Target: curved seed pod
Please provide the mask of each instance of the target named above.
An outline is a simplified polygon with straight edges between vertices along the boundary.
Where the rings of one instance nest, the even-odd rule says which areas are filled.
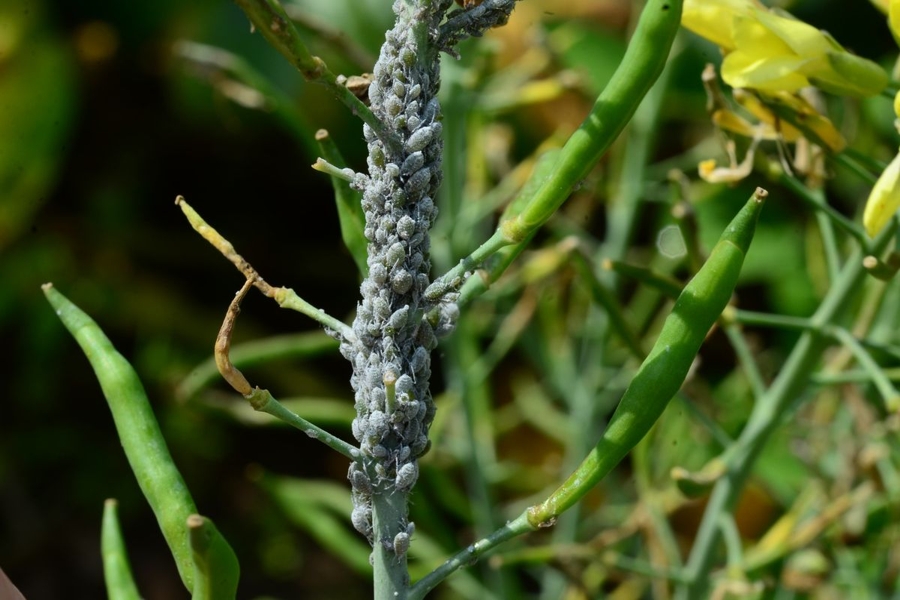
[[[626,390],[598,444],[565,483],[541,504],[528,508],[527,520],[534,527],[544,526],[577,501],[598,482],[644,437],[681,386],[705,337],[726,306],[733,292],[767,192],[759,188],[725,230],[706,262],[681,293],[665,323],[654,346]]]
[[[187,519],[198,512],[185,483],[171,457],[140,380],[130,364],[115,348],[96,323],[50,284],[45,284],[42,290],[67,329],[75,338],[94,370],[111,411],[120,440],[131,468],[143,493],[152,509],[173,555],[182,580],[188,590],[194,590],[194,565],[188,541]]]

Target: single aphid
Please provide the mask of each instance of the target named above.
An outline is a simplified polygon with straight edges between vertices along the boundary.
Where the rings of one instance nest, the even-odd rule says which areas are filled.
[[[477,6],[481,4],[483,0],[456,0],[456,3],[460,5],[465,9],[469,9],[469,8]]]
[[[374,79],[374,75],[371,73],[364,73],[361,75],[353,75],[339,82],[347,87],[353,94],[367,105],[369,104],[368,90],[371,83]]]

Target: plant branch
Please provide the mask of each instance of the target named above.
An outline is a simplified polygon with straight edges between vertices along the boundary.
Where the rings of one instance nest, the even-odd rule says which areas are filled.
[[[306,80],[326,87],[344,104],[367,124],[385,144],[399,149],[399,142],[396,138],[363,102],[345,86],[338,83],[337,78],[328,68],[320,57],[312,55],[302,40],[291,19],[277,0],[234,0],[246,14],[257,31],[294,66],[298,69]]]
[[[407,600],[420,600],[443,580],[459,568],[472,565],[487,553],[502,543],[527,532],[535,530],[529,523],[524,513],[519,517],[500,528],[488,536],[471,544],[463,550],[459,552],[436,569],[410,587]]]
[[[719,515],[733,508],[754,462],[771,435],[777,428],[806,385],[808,377],[827,344],[821,328],[832,322],[859,289],[866,272],[862,264],[863,250],[858,250],[847,260],[839,277],[811,319],[813,327],[804,331],[774,382],[755,404],[748,423],[726,456],[727,466],[726,473],[716,484],[710,497],[686,567],[690,583],[677,588],[676,600],[707,598],[708,578],[719,536]],[[872,251],[881,252],[894,236],[896,225],[896,219],[872,244]]]
[[[360,454],[356,448],[330,433],[293,413],[274,399],[269,391],[251,386],[244,375],[232,363],[229,355],[234,323],[240,311],[240,303],[255,281],[248,278],[230,305],[216,340],[215,347],[215,363],[222,377],[239,393],[244,396],[255,410],[267,413],[299,429],[312,438],[320,441],[353,461],[359,460]]]
[[[185,200],[182,196],[178,196],[175,202],[181,209],[194,229],[212,245],[241,272],[250,283],[266,296],[274,299],[281,307],[294,310],[310,317],[341,335],[345,339],[354,341],[355,335],[351,328],[344,323],[310,304],[298,296],[292,289],[281,287],[277,288],[273,287],[265,281],[246,259],[236,252],[232,244],[217,231],[206,223],[202,218]]]
[[[587,118],[559,152],[548,175],[541,180],[539,186],[527,186],[528,196],[515,199],[514,203],[522,207],[517,213],[507,215],[491,238],[469,256],[432,284],[426,291],[426,296],[430,301],[461,285],[464,274],[478,266],[488,257],[504,247],[522,242],[548,221],[573,191],[594,167],[631,118],[642,100],[662,71],[680,24],[681,0],[650,0],[642,11],[639,22],[623,59],[610,81],[599,96]],[[536,170],[531,178],[543,175]]]

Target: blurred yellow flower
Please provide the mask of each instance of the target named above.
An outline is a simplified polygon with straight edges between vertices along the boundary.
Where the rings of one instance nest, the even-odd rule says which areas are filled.
[[[735,88],[749,88],[770,92],[781,91],[794,92],[810,84],[839,95],[863,97],[879,94],[888,83],[888,76],[877,64],[849,53],[829,35],[781,11],[767,10],[751,0],[686,0],[682,20],[684,26],[719,45],[726,53],[721,72],[726,83]],[[891,0],[893,5],[900,11],[900,1]]]
[[[888,22],[889,27],[896,41],[900,44],[900,1],[896,0],[890,0],[889,4],[886,11],[889,17]]]
[[[900,207],[900,154],[897,155],[881,175],[873,188],[866,205],[863,216],[863,224],[870,237],[874,237],[884,228]]]
[[[887,14],[889,9],[890,0],[870,0],[872,4],[882,12]]]
[[[732,34],[732,17],[738,15],[751,17],[755,9],[764,8],[760,3],[752,0],[686,0],[683,5],[682,20],[682,25],[702,37],[711,41],[726,51],[731,51],[736,48]]]

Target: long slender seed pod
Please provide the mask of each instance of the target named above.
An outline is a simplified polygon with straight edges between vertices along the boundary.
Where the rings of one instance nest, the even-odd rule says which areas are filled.
[[[113,499],[107,499],[104,504],[101,534],[101,550],[107,595],[110,600],[140,600],[140,596],[132,575],[125,546],[117,516],[117,502]]]
[[[558,153],[549,174],[535,172],[515,202],[515,211],[506,211],[497,229],[489,239],[456,266],[434,281],[425,292],[426,299],[434,300],[455,289],[452,283],[506,246],[518,244],[527,239],[551,217],[593,168],[629,121],[641,102],[664,68],[671,46],[680,27],[682,0],[647,0],[626,53],[611,79],[597,99],[590,113]],[[503,262],[495,263],[490,273],[491,281],[496,280],[508,264],[507,259],[516,251],[506,251]],[[474,283],[465,297],[468,301],[477,290]],[[535,190],[530,184],[539,179],[541,184]],[[473,13],[485,7],[486,3],[467,12]]]
[[[114,418],[116,428],[128,461],[142,491],[154,513],[175,560],[181,579],[190,592],[193,588],[194,567],[188,542],[186,522],[189,516],[197,512],[194,502],[171,457],[140,380],[130,364],[115,348],[96,323],[50,284],[44,284],[43,289],[48,300],[67,329],[75,338],[93,367]]]
[[[236,593],[240,571],[238,560],[233,550],[211,520],[200,515],[192,515],[188,518],[187,525],[194,566],[194,587],[191,600],[234,600]]]
[[[617,465],[622,459],[647,433],[680,388],[705,337],[726,306],[733,292],[767,192],[759,188],[723,233],[704,265],[685,287],[667,318],[654,346],[629,385],[600,440],[573,474],[545,502],[527,509],[528,522],[534,527],[550,526],[558,515],[570,507]]]

